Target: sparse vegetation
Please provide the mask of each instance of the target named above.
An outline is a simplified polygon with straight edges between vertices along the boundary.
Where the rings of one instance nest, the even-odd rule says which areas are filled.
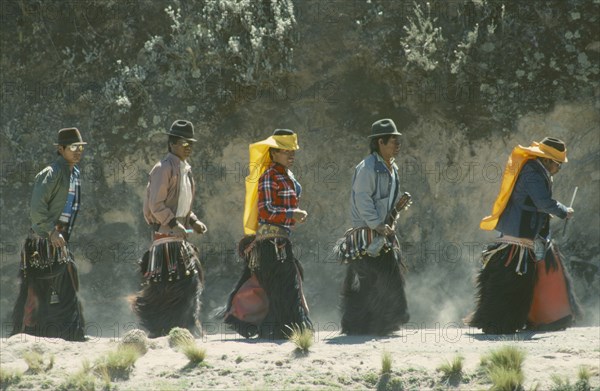
[[[124,334],[120,342],[121,345],[129,345],[134,347],[138,350],[141,355],[145,354],[147,351],[149,342],[145,332],[139,329],[133,329]]]
[[[369,372],[363,376],[363,379],[366,384],[370,386],[375,386],[377,383],[379,379],[379,376],[374,372]]]
[[[387,374],[391,373],[392,362],[392,358],[390,353],[387,351],[383,351],[381,361],[382,366],[381,373],[383,374]]]
[[[306,354],[314,342],[314,336],[312,330],[305,328],[301,329],[298,325],[291,328],[291,333],[288,338],[296,347],[296,351]]]
[[[191,363],[196,365],[201,363],[205,360],[206,356],[206,349],[200,347],[194,342],[186,344],[180,347],[182,351],[187,358]]]
[[[589,380],[591,376],[590,370],[586,367],[585,366],[581,366],[578,371],[578,379],[584,381],[589,382]]]
[[[100,358],[95,364],[95,371],[106,381],[108,380],[127,379],[140,355],[139,351],[136,347],[128,345],[121,345],[115,350]]]
[[[23,373],[17,370],[0,367],[0,389],[4,390],[11,385],[17,384],[22,380]]]
[[[182,328],[176,327],[171,329],[168,336],[169,346],[176,349],[180,349],[187,346],[191,344],[195,344],[195,339],[189,330]]]
[[[54,355],[50,355],[47,364],[43,354],[35,350],[24,353],[23,359],[28,366],[27,372],[31,374],[37,374],[41,373],[46,372],[52,369],[54,365]]]
[[[436,369],[440,372],[442,372],[442,380],[447,381],[452,383],[460,381],[462,377],[463,373],[462,373],[464,357],[460,356],[456,356],[451,361],[447,361]]]
[[[491,352],[481,360],[481,365],[485,367],[487,373],[493,385],[491,390],[502,391],[517,391],[523,389],[524,375],[522,369],[522,365],[525,358],[525,352],[513,346],[505,346]]]
[[[93,375],[89,361],[85,360],[82,365],[82,369],[73,374],[67,378],[65,382],[58,387],[58,391],[94,391],[96,387],[96,379]]]
[[[551,377],[553,384],[551,391],[591,391],[591,386],[589,380],[591,375],[589,369],[583,366],[578,369],[578,379],[575,384],[571,384],[570,380],[554,374]]]

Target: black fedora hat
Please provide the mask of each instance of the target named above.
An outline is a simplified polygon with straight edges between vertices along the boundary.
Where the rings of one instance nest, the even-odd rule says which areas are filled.
[[[275,129],[273,133],[273,135],[291,135],[295,134],[295,132],[291,130],[287,129]]]
[[[84,142],[78,129],[74,127],[69,128],[64,128],[59,130],[58,133],[57,143],[53,145],[69,145],[73,144],[78,145],[83,145],[88,143]]]
[[[398,136],[402,135],[397,129],[395,123],[390,119],[380,119],[382,120],[375,121],[372,125],[372,131],[368,138],[391,135]]]
[[[193,125],[190,121],[184,120],[175,120],[166,134],[172,136],[179,137],[191,142],[195,142],[197,141],[194,137],[194,129]]]

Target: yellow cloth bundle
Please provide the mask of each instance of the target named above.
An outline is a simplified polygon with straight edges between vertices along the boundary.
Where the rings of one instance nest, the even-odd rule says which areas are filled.
[[[271,160],[269,154],[269,149],[274,148],[286,150],[298,150],[299,148],[296,134],[290,135],[274,135],[264,140],[249,145],[249,175],[245,178],[246,190],[244,214],[243,220],[244,232],[247,235],[255,234],[258,227],[258,182],[261,176],[271,164]]]

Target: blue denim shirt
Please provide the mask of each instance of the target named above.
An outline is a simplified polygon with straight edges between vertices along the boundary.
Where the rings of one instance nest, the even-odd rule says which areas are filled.
[[[351,218],[353,227],[363,227],[367,226],[372,229],[383,223],[390,209],[390,196],[395,198],[391,205],[395,205],[401,196],[399,186],[398,168],[395,163],[392,165],[393,173],[386,166],[382,158],[377,153],[373,153],[368,156],[356,166],[352,182],[352,189],[350,201],[351,205]],[[392,174],[397,177],[396,188],[392,190]]]
[[[552,181],[550,175],[538,159],[529,161],[523,166],[506,207],[499,219],[496,230],[504,234],[517,237],[533,239],[539,234],[545,238],[549,232],[549,213],[563,219],[567,216],[567,207],[552,198]]]

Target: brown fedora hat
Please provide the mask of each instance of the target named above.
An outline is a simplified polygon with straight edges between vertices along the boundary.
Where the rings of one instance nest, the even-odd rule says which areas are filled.
[[[193,125],[190,121],[184,120],[177,120],[172,123],[170,130],[165,134],[172,136],[179,137],[191,142],[195,142],[197,141],[194,137],[194,129]]]
[[[84,142],[78,129],[74,127],[69,128],[64,128],[59,130],[58,133],[57,143],[54,143],[54,145],[69,145],[73,144],[78,145],[83,145],[88,143]]]

